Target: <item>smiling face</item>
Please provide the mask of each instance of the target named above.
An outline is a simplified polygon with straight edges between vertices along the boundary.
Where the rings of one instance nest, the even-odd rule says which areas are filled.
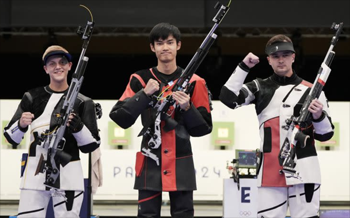
[[[154,46],[151,42],[150,44],[151,50],[155,53],[158,60],[158,64],[159,62],[164,63],[169,63],[177,60],[176,59],[177,52],[181,47],[181,42],[177,42],[173,35],[169,35],[166,39],[163,39],[159,38],[159,39],[154,41]]]
[[[59,85],[63,85],[67,84],[67,80],[68,72],[71,70],[72,62],[69,62],[65,56],[59,55],[53,55],[48,58],[44,67],[45,72],[50,76],[50,84],[57,86]]]
[[[273,53],[267,57],[268,62],[271,66],[276,74],[280,76],[285,76],[290,77],[293,73],[292,65],[294,61],[295,57],[295,53],[294,53],[290,51],[280,51]]]

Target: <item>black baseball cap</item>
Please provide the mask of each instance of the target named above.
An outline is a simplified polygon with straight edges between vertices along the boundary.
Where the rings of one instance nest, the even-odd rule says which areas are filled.
[[[273,43],[270,45],[266,46],[265,51],[266,54],[269,55],[270,55],[276,52],[281,51],[290,51],[294,53],[295,53],[294,47],[292,42],[288,42],[278,41],[274,43]]]

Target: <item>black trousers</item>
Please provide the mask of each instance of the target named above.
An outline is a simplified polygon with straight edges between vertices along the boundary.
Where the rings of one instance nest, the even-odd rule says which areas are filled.
[[[157,191],[139,190],[138,211],[137,218],[161,218],[162,192]],[[174,191],[169,193],[170,205],[170,211],[172,218],[194,218],[193,197],[193,191]]]

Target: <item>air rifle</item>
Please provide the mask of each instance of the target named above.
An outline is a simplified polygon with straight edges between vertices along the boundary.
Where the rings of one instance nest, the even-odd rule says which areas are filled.
[[[63,151],[65,144],[65,140],[64,136],[66,129],[69,115],[73,112],[73,107],[79,93],[84,77],[85,70],[89,59],[85,55],[93,30],[94,24],[92,16],[90,10],[84,6],[79,5],[86,8],[90,13],[92,20],[87,22],[85,28],[79,27],[77,31],[77,34],[82,36],[83,43],[81,52],[78,63],[72,78],[67,94],[63,97],[64,101],[60,112],[57,116],[59,119],[58,125],[51,134],[44,134],[47,135],[45,144],[48,145],[48,153],[47,160],[45,163],[44,169],[46,172],[46,181],[43,183],[47,186],[51,188],[57,188],[55,184],[58,177],[60,173],[59,166],[56,165],[56,159],[58,159],[60,163],[63,167],[71,161],[71,155]]]
[[[172,92],[179,91],[183,91],[187,93],[190,93],[192,87],[190,85],[190,81],[192,77],[207,54],[214,42],[217,36],[214,32],[221,22],[229,10],[230,0],[229,5],[225,6],[217,2],[214,8],[219,10],[218,11],[212,20],[214,24],[210,31],[207,35],[198,49],[186,67],[183,71],[181,75],[172,88]],[[161,119],[165,120],[166,124],[164,128],[165,131],[168,131],[176,127],[176,121],[171,119],[171,115],[167,113],[171,105],[176,105],[176,101],[173,99],[172,95],[168,95],[165,97],[163,97],[164,93],[160,96],[152,96],[153,100],[150,105],[154,108],[157,109],[154,122],[150,122],[150,125],[146,125],[141,131],[138,136],[146,135],[150,135],[150,141],[148,142],[148,146],[153,149],[155,149],[159,147],[161,143],[160,126]],[[151,127],[154,126],[154,129]]]
[[[310,137],[302,132],[302,129],[306,128],[308,122],[311,118],[311,114],[308,109],[313,99],[317,99],[320,95],[331,71],[330,66],[334,58],[335,54],[333,50],[338,40],[342,30],[343,23],[338,23],[340,24],[333,23],[331,27],[332,30],[337,30],[331,41],[330,46],[318,72],[317,76],[302,106],[298,117],[293,115],[290,119],[287,119],[286,124],[283,128],[289,131],[279,153],[279,163],[283,168],[280,173],[286,173],[300,179],[299,174],[295,169],[296,164],[294,160],[296,152],[296,145],[299,141],[301,148],[303,148],[310,143]]]

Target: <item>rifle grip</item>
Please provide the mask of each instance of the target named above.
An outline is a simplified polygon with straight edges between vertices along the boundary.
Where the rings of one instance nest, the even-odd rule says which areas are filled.
[[[190,83],[188,87],[185,91],[186,94],[188,94],[192,93],[195,86],[196,81],[192,81],[194,82]]]
[[[295,138],[300,144],[301,148],[305,148],[306,146],[307,145],[311,143],[311,139],[310,136],[305,134],[300,131],[298,131],[295,136]]]

